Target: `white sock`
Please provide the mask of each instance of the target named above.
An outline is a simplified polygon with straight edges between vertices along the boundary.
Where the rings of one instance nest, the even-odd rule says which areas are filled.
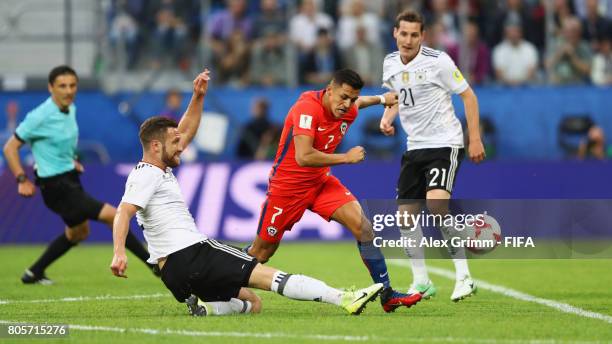
[[[329,286],[325,283],[319,280],[303,275],[292,275],[278,270],[274,275],[271,287],[272,291],[289,298],[298,300],[324,302],[336,305],[340,305],[343,292]]]
[[[463,258],[454,258],[453,262],[455,266],[456,276],[456,280],[458,281],[463,280],[466,276],[470,276],[470,274],[468,266],[467,259]]]
[[[242,300],[235,298],[231,298],[230,301],[222,302],[204,302],[206,306],[209,315],[225,315],[243,313],[251,313],[252,305],[250,301]]]
[[[411,267],[413,274],[413,282],[416,284],[426,284],[429,282],[429,278],[426,265],[424,259],[410,259]]]
[[[424,248],[419,245],[423,237],[422,229],[418,223],[414,230],[404,229],[399,229],[402,237],[413,239],[414,247],[405,247],[404,250],[406,254],[410,259],[411,267],[413,275],[413,282],[416,284],[425,284],[429,282],[429,278],[424,258]]]
[[[456,230],[453,226],[443,226],[439,228],[444,239],[449,241],[448,251],[452,259],[466,259],[465,251],[465,247],[456,247],[450,244],[452,239],[456,237],[463,239],[464,237],[464,232]]]
[[[456,276],[457,281],[461,280],[470,275],[464,247],[453,247],[449,245],[449,249],[448,250],[451,257],[455,266]],[[449,226],[440,228],[442,234],[445,239],[450,241],[454,237],[458,237],[462,238],[463,231],[458,231],[454,228]]]

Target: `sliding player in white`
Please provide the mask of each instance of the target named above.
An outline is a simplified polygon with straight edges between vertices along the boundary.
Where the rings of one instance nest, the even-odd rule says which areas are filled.
[[[476,96],[451,59],[446,53],[422,46],[424,21],[422,16],[416,12],[406,11],[397,16],[393,34],[399,50],[386,56],[383,65],[383,86],[399,94],[398,104],[386,109],[380,123],[380,129],[386,135],[394,135],[393,121],[399,112],[401,124],[408,136],[407,151],[403,156],[399,180],[397,186],[397,196],[400,212],[420,214],[424,198],[430,213],[445,215],[449,213],[448,205],[457,171],[464,156],[462,127],[455,114],[451,99],[452,94],[460,94],[464,104],[469,135],[469,158],[477,164],[485,158],[484,147],[480,138],[478,102]],[[406,248],[406,253],[411,259],[413,281],[409,293],[420,292],[424,298],[428,298],[437,292],[428,275],[424,260],[424,248]],[[458,301],[474,293],[477,289],[470,275],[464,248],[449,248],[456,270],[456,284],[450,300]],[[401,229],[402,235],[413,238],[419,242],[423,234],[420,226]],[[460,235],[454,228],[440,224],[439,228],[446,238]]]
[[[258,313],[261,307],[261,301],[248,287],[272,291],[292,299],[323,302],[341,306],[351,314],[360,314],[367,302],[374,300],[383,288],[383,284],[379,283],[364,289],[346,292],[330,287],[323,282],[304,275],[292,275],[258,263],[256,259],[231,246],[225,245],[207,237],[198,230],[183,198],[177,181],[171,170],[180,164],[180,155],[192,140],[199,127],[204,98],[208,87],[209,73],[206,69],[194,81],[194,92],[188,108],[178,124],[174,120],[159,116],[147,119],[141,126],[139,134],[143,152],[143,158],[132,171],[127,179],[125,192],[114,219],[113,229],[114,255],[111,265],[112,273],[119,277],[126,277],[127,262],[125,243],[130,221],[135,214],[147,241],[150,255],[148,262],[159,266],[164,284],[179,302],[186,302],[191,315],[219,315],[237,313]]]

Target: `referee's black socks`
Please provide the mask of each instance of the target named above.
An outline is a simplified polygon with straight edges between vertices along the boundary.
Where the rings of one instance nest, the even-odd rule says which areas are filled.
[[[139,258],[142,261],[146,263],[147,259],[149,258],[149,254],[143,245],[131,231],[129,231],[126,240],[125,244],[126,248]]]
[[[35,263],[31,266],[29,270],[36,276],[41,276],[44,272],[46,268],[56,260],[67,252],[71,248],[77,244],[69,241],[64,232],[53,241],[49,245],[45,251]]]
[[[71,248],[77,244],[69,241],[64,232],[53,241],[49,245],[45,251],[33,265],[28,269],[36,276],[41,276],[47,267],[64,254]],[[149,254],[141,243],[131,231],[129,231],[126,240],[126,247],[141,260],[146,263],[149,256]]]

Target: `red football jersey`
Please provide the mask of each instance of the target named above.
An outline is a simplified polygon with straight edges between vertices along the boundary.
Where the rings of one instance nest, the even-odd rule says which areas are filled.
[[[338,119],[330,112],[325,109],[322,103],[325,90],[319,91],[309,91],[302,93],[298,100],[289,111],[285,121],[274,163],[270,174],[269,193],[276,195],[291,195],[298,194],[325,180],[329,174],[330,167],[300,167],[295,160],[295,149],[293,137],[297,135],[307,135],[314,138],[313,145],[314,149],[330,154],[334,152],[358,114],[356,106],[351,107],[342,118]]]

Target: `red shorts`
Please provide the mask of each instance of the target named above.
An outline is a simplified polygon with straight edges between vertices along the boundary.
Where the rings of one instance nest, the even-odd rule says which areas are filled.
[[[329,222],[333,214],[336,210],[345,204],[357,200],[350,191],[334,176],[329,176],[324,183],[319,186],[306,191],[302,194],[289,196],[268,195],[266,200],[263,204],[258,226],[257,231],[257,235],[266,242],[276,243],[280,242],[285,231],[290,231],[294,224],[300,220],[306,209],[316,213]]]

